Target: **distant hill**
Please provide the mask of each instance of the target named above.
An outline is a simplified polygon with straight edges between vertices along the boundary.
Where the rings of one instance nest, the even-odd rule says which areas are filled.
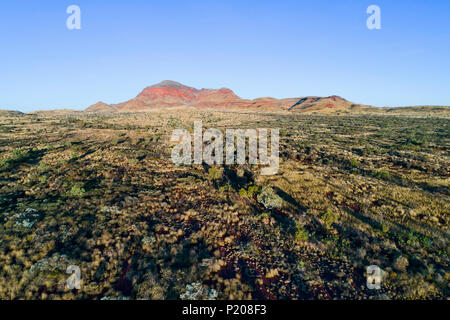
[[[117,104],[111,105],[99,102],[87,108],[85,111],[92,112],[116,112],[145,111],[153,109],[179,107],[208,108],[240,108],[263,109],[298,112],[331,113],[341,111],[355,111],[364,108],[373,108],[352,103],[338,96],[322,97],[312,97],[296,98],[278,99],[267,97],[251,100],[239,98],[232,90],[227,88],[215,89],[198,89],[190,87],[174,81],[165,80],[155,85],[150,86],[146,88],[136,97],[125,102]]]
[[[450,116],[450,107],[448,106],[411,106],[409,107],[388,107],[382,108],[383,111],[389,114],[409,114],[434,115],[445,115]]]
[[[62,116],[66,115],[68,116],[80,113],[81,111],[70,109],[56,109],[52,110],[44,110],[27,113],[27,115],[32,115],[51,116]]]
[[[6,117],[17,116],[22,116],[25,114],[19,111],[7,110],[0,110],[0,116]]]
[[[92,105],[85,110],[85,111],[92,112],[110,112],[118,110],[114,107],[103,102],[97,102],[96,104]]]
[[[337,96],[331,96],[329,97],[306,97],[302,98],[288,109],[290,111],[295,111],[309,113],[331,113],[345,111],[343,112],[371,111],[371,110],[375,111],[377,108],[370,106],[362,105],[353,103],[341,97]]]

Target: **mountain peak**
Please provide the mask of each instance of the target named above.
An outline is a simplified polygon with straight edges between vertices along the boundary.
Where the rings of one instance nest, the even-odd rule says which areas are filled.
[[[169,80],[164,80],[157,84],[150,86],[150,88],[155,88],[172,87],[186,87],[186,86],[178,82],[173,81]]]

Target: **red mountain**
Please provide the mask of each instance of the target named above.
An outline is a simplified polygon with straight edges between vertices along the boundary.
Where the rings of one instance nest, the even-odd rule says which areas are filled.
[[[216,90],[214,89],[203,89],[199,90],[191,87],[185,86],[177,82],[171,81],[163,81],[163,82],[146,88],[135,98],[115,106],[121,111],[128,111],[145,110],[151,108],[178,107],[182,106],[199,107],[215,107],[236,106],[240,104],[244,101],[237,96],[230,90],[225,88]]]
[[[163,81],[155,85],[146,88],[136,97],[125,102],[114,105],[108,105],[104,103],[96,103],[85,110],[90,112],[129,111],[143,111],[158,108],[184,107],[205,108],[252,108],[271,109],[306,112],[329,112],[347,110],[351,109],[358,105],[353,104],[344,99],[337,96],[333,96],[325,98],[317,97],[279,99],[271,98],[260,98],[253,100],[240,99],[232,90],[226,88],[218,89],[197,89],[183,85],[177,82],[171,81]]]

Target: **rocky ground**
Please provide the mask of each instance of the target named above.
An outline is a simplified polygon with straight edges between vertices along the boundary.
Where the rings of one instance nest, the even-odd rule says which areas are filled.
[[[199,111],[183,112],[174,110],[161,112],[110,114],[4,114],[0,119],[0,299],[11,299],[449,299],[449,164],[450,120],[443,118],[372,115],[339,115],[331,116],[260,113],[252,111]],[[258,166],[175,166],[172,162],[170,136],[174,129],[183,128],[191,131],[195,119],[203,119],[203,128],[280,128],[281,158],[279,175],[260,176]],[[384,271],[380,290],[367,289],[365,268],[376,264]],[[72,290],[67,287],[67,267],[79,266],[81,273],[81,287]]]

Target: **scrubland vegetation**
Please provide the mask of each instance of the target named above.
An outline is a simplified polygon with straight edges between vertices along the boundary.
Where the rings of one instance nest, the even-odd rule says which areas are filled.
[[[5,115],[0,118],[0,299],[180,299],[200,296],[194,289],[201,290],[201,298],[230,299],[447,299],[449,295],[449,195],[450,120],[446,118],[396,115],[318,115],[205,111],[163,111],[157,112],[121,114]],[[280,170],[277,176],[260,176],[258,166],[175,166],[170,159],[172,130],[180,128],[192,130],[193,120],[202,119],[204,128],[280,128]],[[368,265],[377,265],[384,270],[381,290],[367,289],[365,270]],[[71,264],[81,268],[81,290],[68,290],[66,270]]]

